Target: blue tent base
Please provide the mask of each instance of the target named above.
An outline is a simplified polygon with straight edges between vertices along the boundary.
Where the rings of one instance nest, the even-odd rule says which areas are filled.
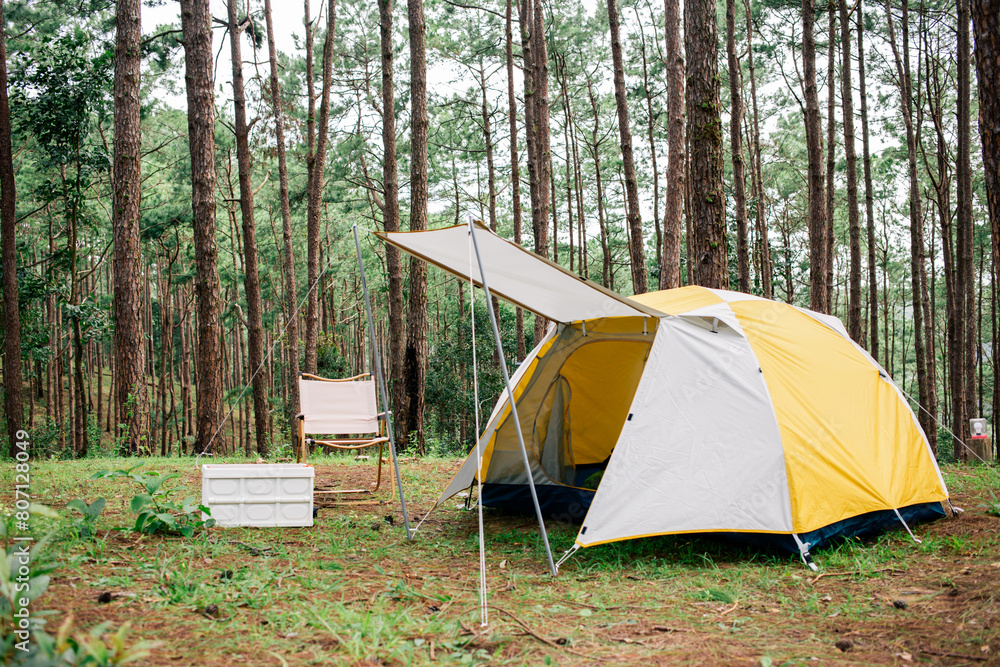
[[[851,517],[799,536],[803,543],[808,543],[811,551],[851,538],[875,535],[890,530],[904,528],[893,510],[882,510]],[[595,491],[555,485],[536,485],[536,491],[543,516],[548,520],[576,523],[582,523],[594,496]],[[524,485],[486,483],[482,488],[482,497],[484,506],[519,514],[533,515],[534,511],[528,487]],[[799,549],[791,535],[759,533],[729,533],[707,532],[701,535],[762,549],[797,554]],[[899,508],[899,513],[911,528],[917,524],[938,519],[946,515],[942,504],[936,501]]]

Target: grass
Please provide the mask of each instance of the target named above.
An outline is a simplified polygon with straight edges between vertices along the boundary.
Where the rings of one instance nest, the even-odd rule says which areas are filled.
[[[97,470],[131,467],[180,473],[181,495],[198,495],[200,477],[190,458],[104,459],[32,462],[32,497],[60,511],[57,519],[33,518],[36,533],[57,531],[47,556],[61,563],[46,594],[34,608],[54,610],[50,628],[71,612],[83,631],[111,620],[111,631],[130,621],[132,639],[164,641],[142,664],[263,665],[585,664],[602,660],[614,664],[817,664],[812,659],[853,664],[895,664],[905,652],[917,660],[941,660],[940,653],[991,660],[1000,647],[1000,612],[994,582],[1000,574],[1000,519],[990,514],[1000,479],[995,468],[945,466],[944,475],[963,516],[917,527],[918,545],[900,530],[865,541],[851,540],[813,555],[821,568],[819,578],[796,559],[688,535],[632,540],[578,551],[554,580],[548,576],[542,544],[532,518],[486,514],[490,626],[480,628],[477,586],[478,545],[475,513],[458,510],[454,499],[431,515],[412,544],[403,537],[399,504],[323,508],[313,529],[214,528],[189,539],[130,533],[134,518],[128,506],[134,491],[127,480],[88,480]],[[445,458],[403,461],[407,498],[413,523],[427,511],[460,462]],[[92,501],[100,495],[108,500],[90,539],[79,538],[65,504],[77,497]],[[374,479],[373,466],[342,457],[315,459],[319,479]],[[578,526],[553,523],[550,537],[556,557],[572,545]],[[6,466],[0,474],[1,489],[12,489],[13,475]],[[847,654],[834,644],[840,640],[851,643]],[[14,499],[0,496],[6,510]]]

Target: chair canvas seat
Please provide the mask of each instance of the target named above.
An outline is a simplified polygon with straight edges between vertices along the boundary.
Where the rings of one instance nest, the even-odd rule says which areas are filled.
[[[379,432],[378,413],[374,380],[332,381],[316,381],[299,378],[299,387],[301,411],[303,415],[304,432],[310,434],[370,434]]]

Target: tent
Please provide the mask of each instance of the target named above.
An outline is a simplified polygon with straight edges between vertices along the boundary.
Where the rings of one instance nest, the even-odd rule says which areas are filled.
[[[489,286],[494,294],[551,319],[554,324],[518,368],[511,380],[539,503],[546,517],[580,523],[575,545],[583,547],[647,536],[684,533],[732,533],[789,548],[803,554],[837,536],[848,536],[943,516],[948,493],[926,438],[904,396],[877,362],[850,338],[838,318],[746,294],[692,286],[626,298],[604,289],[483,229],[476,233]],[[484,505],[530,512],[532,506],[510,406],[505,395],[498,401],[481,435]],[[465,225],[424,232],[378,234],[385,240],[461,277],[479,282],[479,267],[472,268]],[[437,506],[474,482],[478,463],[474,451],[436,502]]]

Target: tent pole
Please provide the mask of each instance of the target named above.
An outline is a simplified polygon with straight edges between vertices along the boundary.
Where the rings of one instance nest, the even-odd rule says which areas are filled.
[[[495,314],[491,305],[492,301],[485,274],[476,238],[474,222],[470,215],[469,222],[469,230],[473,243],[480,272],[481,281],[493,330],[502,372],[521,451],[525,471],[544,545],[551,576],[557,576],[557,569],[554,564],[549,542],[532,475],[517,411],[516,402],[514,397],[506,364],[501,339]]]
[[[391,413],[377,344],[369,293],[367,288],[366,277],[357,228],[357,224],[352,226],[365,302],[372,354],[372,362],[375,367],[382,404],[386,414],[386,425],[390,448],[401,505],[407,540],[412,541],[412,537],[395,444]]]

